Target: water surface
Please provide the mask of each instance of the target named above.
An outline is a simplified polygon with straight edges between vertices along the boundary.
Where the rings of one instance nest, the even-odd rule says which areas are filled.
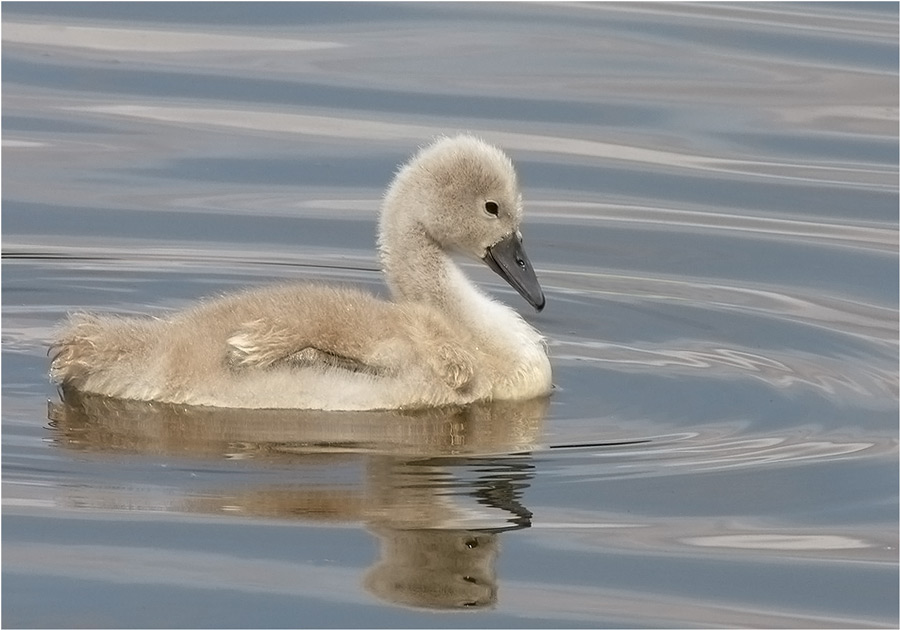
[[[12,627],[542,627],[616,626],[897,627],[898,219],[898,17],[896,4],[215,4],[3,3],[2,325],[3,624]],[[69,310],[159,314],[224,291],[288,279],[354,283],[386,296],[373,245],[379,199],[398,164],[434,135],[468,129],[505,148],[518,166],[526,200],[525,239],[549,303],[538,315],[489,271],[471,263],[465,268],[488,292],[518,308],[549,339],[556,389],[550,400],[405,415],[216,411],[74,396],[63,401],[47,378],[47,340]]]

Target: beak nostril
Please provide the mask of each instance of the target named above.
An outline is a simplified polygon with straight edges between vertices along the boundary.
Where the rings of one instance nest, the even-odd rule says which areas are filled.
[[[496,273],[505,280],[536,309],[540,311],[544,303],[543,295],[533,269],[527,256],[522,248],[522,241],[518,232],[514,232],[487,248],[483,261]]]

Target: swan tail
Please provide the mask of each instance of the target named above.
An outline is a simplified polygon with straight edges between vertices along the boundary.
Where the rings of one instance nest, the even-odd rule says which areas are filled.
[[[99,315],[87,313],[71,314],[62,330],[51,343],[48,353],[51,359],[49,372],[51,380],[64,387],[82,388],[91,377],[113,371],[124,362],[128,362],[142,346],[141,342],[146,336],[147,320],[111,315]]]

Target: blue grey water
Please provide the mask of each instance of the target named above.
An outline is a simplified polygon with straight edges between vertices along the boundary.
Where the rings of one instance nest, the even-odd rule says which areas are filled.
[[[612,4],[2,3],[2,622],[5,627],[896,627],[898,623],[898,4]],[[488,270],[471,263],[465,268],[489,293],[517,308],[548,337],[556,388],[551,400],[418,415],[213,411],[59,395],[47,377],[47,343],[70,310],[159,314],[240,287],[290,280],[350,282],[386,295],[375,254],[374,233],[380,196],[398,164],[433,136],[468,129],[505,148],[518,165],[526,201],[525,242],[548,298],[539,315]]]

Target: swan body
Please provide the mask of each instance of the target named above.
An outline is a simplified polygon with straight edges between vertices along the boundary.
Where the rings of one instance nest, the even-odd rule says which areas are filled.
[[[502,151],[470,135],[443,138],[423,149],[399,170],[384,198],[380,217],[379,250],[392,301],[386,301],[353,287],[312,284],[289,284],[245,291],[206,301],[165,318],[111,316],[82,313],[72,314],[52,345],[51,378],[65,388],[120,398],[233,408],[285,408],[335,410],[407,409],[467,404],[478,401],[527,399],[547,395],[551,388],[551,369],[543,337],[512,309],[489,298],[469,281],[450,256],[453,251],[484,260],[539,311],[544,305],[543,294],[521,244],[522,203],[512,162]]]

